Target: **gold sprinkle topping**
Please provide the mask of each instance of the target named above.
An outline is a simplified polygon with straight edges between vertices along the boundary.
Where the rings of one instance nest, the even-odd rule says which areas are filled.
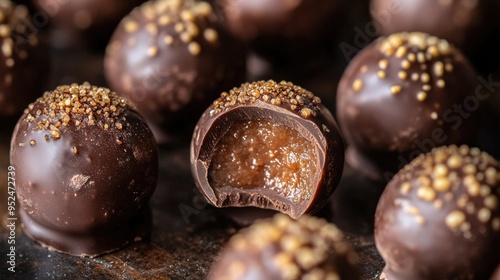
[[[431,84],[436,86],[436,88],[446,88],[446,82],[445,72],[453,72],[453,65],[449,62],[456,58],[453,56],[459,52],[446,41],[441,40],[434,36],[430,36],[424,33],[416,32],[409,33],[405,32],[393,34],[386,38],[382,38],[376,45],[378,47],[381,54],[399,59],[401,69],[397,73],[399,79],[404,80],[410,79],[415,82],[422,82],[423,91],[431,91]],[[384,58],[378,62],[379,69],[386,70],[389,59]],[[423,101],[427,95],[420,94],[419,101]],[[377,76],[381,77],[381,72],[377,72]],[[390,74],[384,73],[383,78]],[[408,72],[411,67],[413,73]]]
[[[391,94],[395,95],[401,92],[402,88],[402,87],[398,85],[393,85],[395,86],[392,86],[390,90],[391,92]]]
[[[417,100],[421,101],[421,102],[425,101],[427,97],[427,93],[422,91],[418,93],[417,96]]]
[[[408,76],[407,72],[405,71],[401,71],[398,73],[398,77],[403,80],[406,80]]]
[[[446,216],[445,222],[447,226],[451,229],[455,229],[459,227],[462,223],[464,223],[466,219],[465,215],[462,211],[456,210],[454,211],[453,211]]]
[[[195,42],[191,42],[190,44],[189,42],[188,48],[189,52],[193,55],[197,55],[201,52],[201,48],[199,44]]]
[[[183,44],[192,55],[200,55],[204,41],[213,44],[218,43],[217,20],[217,16],[208,3],[191,0],[165,0],[163,1],[148,1],[133,10],[122,22],[123,30],[132,36],[141,30],[145,30],[151,37],[151,44],[145,53],[150,57],[155,57],[165,45],[157,43],[163,41],[168,46],[173,45],[175,41]]]
[[[124,23],[124,27],[127,33],[132,33],[138,30],[139,26],[137,22],[132,20],[125,20]]]
[[[250,83],[245,83],[238,88],[234,88],[228,92],[223,92],[219,98],[213,102],[213,107],[209,114],[214,115],[240,104],[251,104],[257,101],[257,100],[281,107],[288,108],[304,118],[315,117],[320,109],[321,99],[317,97],[310,92],[300,87],[284,81],[278,83],[269,79],[269,81],[261,81]]]
[[[112,124],[123,118],[122,114],[129,105],[125,100],[119,97],[108,89],[92,86],[88,82],[81,85],[73,84],[69,86],[59,86],[54,90],[49,92],[45,92],[44,95],[32,104],[26,109],[23,121],[34,124],[34,130],[39,130],[48,131],[53,140],[61,138],[61,133],[65,128],[71,124],[82,127],[96,125],[104,129],[105,124]]]
[[[401,187],[401,193],[404,194],[410,193],[409,192],[411,189],[411,184],[408,182],[406,182],[402,184]]]
[[[387,69],[388,65],[388,61],[385,59],[381,59],[383,60],[380,60],[378,64],[380,69],[384,69],[383,70]]]
[[[478,211],[478,220],[481,222],[485,223],[489,221],[491,216],[491,212],[490,210],[486,208],[483,208]]]
[[[156,47],[150,47],[148,50],[148,56],[151,57],[155,57],[158,53],[158,48]]]
[[[430,75],[426,73],[422,73],[421,76],[421,81],[424,83],[429,83],[430,79]]]
[[[417,191],[417,196],[422,200],[430,202],[434,200],[436,196],[436,193],[432,188],[424,186],[421,186]]]
[[[352,87],[355,92],[359,92],[362,88],[363,87],[363,83],[361,79],[356,79],[353,83]]]
[[[204,37],[206,41],[212,43],[216,43],[218,39],[218,35],[217,31],[211,28],[207,28],[204,32]]]
[[[407,48],[403,46],[400,46],[397,50],[395,54],[396,57],[399,58],[403,58],[407,53]]]
[[[384,79],[386,76],[386,72],[382,70],[380,70],[377,72],[377,76],[381,79]]]
[[[403,60],[401,64],[401,67],[404,69],[409,69],[411,67],[411,63],[407,60]]]
[[[493,195],[488,195],[484,200],[484,205],[490,209],[492,210],[496,209],[498,205],[498,201],[497,197]]]
[[[434,74],[438,77],[442,77],[444,74],[444,64],[440,61],[439,61],[435,63],[433,68]]]

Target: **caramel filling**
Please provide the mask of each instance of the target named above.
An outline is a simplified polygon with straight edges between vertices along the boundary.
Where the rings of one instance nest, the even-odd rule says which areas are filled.
[[[216,145],[214,153],[209,170],[209,181],[214,188],[228,187],[242,189],[255,189],[262,188],[271,190],[286,198],[290,199],[294,204],[310,199],[313,195],[315,183],[313,181],[318,170],[317,152],[313,143],[304,138],[295,130],[287,126],[265,120],[258,119],[247,121],[239,121],[235,123]]]

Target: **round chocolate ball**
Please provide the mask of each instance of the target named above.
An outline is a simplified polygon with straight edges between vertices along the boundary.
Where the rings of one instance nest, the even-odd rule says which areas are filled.
[[[418,1],[410,0],[371,0],[371,10],[372,18],[377,22],[382,35],[388,35],[400,32],[424,32],[447,40],[461,48],[468,51],[477,46],[479,42],[487,36],[493,29],[500,22],[497,15],[500,8],[498,1],[494,0],[477,0],[473,1],[455,0],[422,0]]]
[[[47,76],[48,60],[46,51],[46,47],[43,43],[36,28],[31,22],[31,17],[26,7],[22,5],[16,5],[10,1],[6,0],[0,1],[0,113],[0,119],[10,118],[17,119],[28,104],[42,93]]]
[[[383,272],[387,280],[402,279],[488,279],[500,258],[500,182],[500,165],[492,157],[476,148],[449,146],[438,148],[427,154],[420,156],[402,169],[389,183],[379,201],[375,216],[375,244],[386,263]]]
[[[250,43],[256,51],[269,57],[276,59],[276,56],[281,56],[285,53],[295,50],[302,50],[317,42],[321,42],[329,37],[333,37],[339,14],[341,1],[327,0],[276,0],[272,1],[262,0],[216,0],[220,8],[228,28],[233,34],[242,40]]]
[[[114,30],[122,18],[134,8],[146,0],[108,0],[104,1],[98,0],[33,0],[35,7],[39,10],[38,15],[40,20],[45,19],[52,25],[53,31],[52,41],[53,45],[59,48],[80,48],[83,46],[92,49],[100,49],[105,47]]]
[[[340,126],[348,144],[347,159],[350,164],[361,173],[377,180],[390,177],[418,154],[429,151],[435,147],[448,144],[466,144],[476,133],[477,129],[474,123],[482,100],[486,99],[483,91],[476,91],[478,82],[475,71],[461,52],[446,41],[423,33],[398,33],[377,40],[361,51],[351,62],[345,71],[339,83],[337,95],[337,112]]]
[[[158,154],[156,142],[144,119],[123,99],[107,89],[86,84],[80,85],[61,86],[45,94],[28,107],[16,126],[11,143],[10,160],[16,172],[16,185],[23,231],[30,237],[48,248],[73,255],[92,257],[118,249],[128,243],[148,236],[151,222],[148,202],[157,184],[158,170]]]
[[[342,174],[344,159],[344,148],[339,130],[331,113],[313,93],[285,81],[278,83],[270,80],[244,84],[227,92],[223,92],[203,114],[196,126],[191,144],[191,168],[197,186],[209,203],[217,207],[255,207],[279,211],[296,219],[305,213],[316,212],[324,206],[331,196],[339,181]]]
[[[105,74],[111,88],[122,94],[132,101],[148,121],[159,141],[164,142],[175,133],[187,132],[191,133],[197,119],[212,100],[224,90],[240,83],[244,79],[245,65],[245,53],[239,44],[222,29],[212,8],[208,2],[188,0],[184,1],[174,0],[150,1],[135,9],[121,22],[108,46],[105,59]]]
[[[357,257],[350,245],[345,241],[341,232],[336,226],[328,223],[324,220],[308,216],[304,216],[297,220],[293,220],[284,215],[278,214],[273,219],[260,220],[248,228],[242,230],[230,239],[220,258],[213,266],[209,278],[215,280],[235,280],[254,279],[269,280],[302,279],[359,279]]]

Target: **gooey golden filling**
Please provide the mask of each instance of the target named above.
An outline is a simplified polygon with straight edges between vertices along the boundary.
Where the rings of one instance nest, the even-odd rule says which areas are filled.
[[[260,120],[240,121],[235,123],[216,145],[214,154],[209,169],[209,181],[214,188],[230,187],[243,189],[248,188],[262,188],[274,191],[280,195],[289,199],[295,204],[311,198],[314,191],[314,184],[313,180],[318,168],[317,153],[314,144],[304,138],[295,130],[287,126],[258,119]]]

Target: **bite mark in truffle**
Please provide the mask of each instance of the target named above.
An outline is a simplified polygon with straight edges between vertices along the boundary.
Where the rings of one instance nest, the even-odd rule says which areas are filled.
[[[261,81],[247,84],[223,93],[205,112],[199,120],[194,132],[191,147],[192,172],[198,187],[208,201],[218,207],[256,207],[280,211],[296,218],[303,214],[319,210],[331,196],[341,176],[343,165],[343,144],[337,127],[332,115],[323,105],[320,99],[307,90],[287,82]]]

